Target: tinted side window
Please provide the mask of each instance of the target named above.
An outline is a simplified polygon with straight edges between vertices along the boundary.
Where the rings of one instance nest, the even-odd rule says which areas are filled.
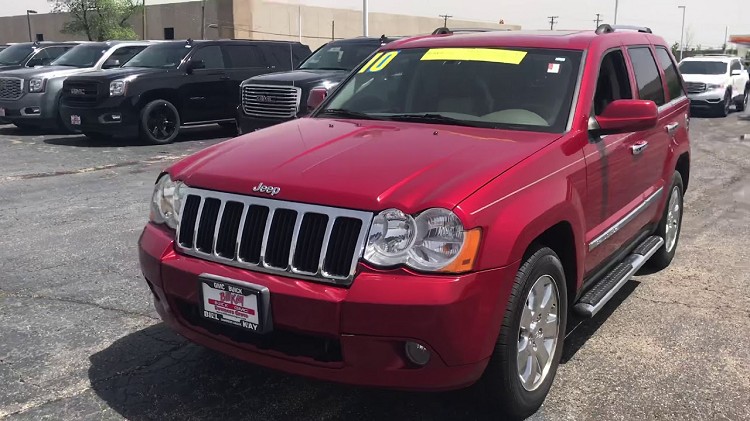
[[[291,70],[291,52],[289,44],[278,44],[274,45],[263,45],[260,47],[268,61],[268,65],[274,67],[278,70]]]
[[[638,47],[636,48],[629,48],[629,54],[632,61],[638,87],[639,95],[640,99],[654,101],[658,107],[665,103],[665,96],[660,75],[652,54],[650,48],[646,47]]]
[[[194,54],[191,60],[195,61],[198,60],[203,60],[205,64],[205,69],[225,69],[224,62],[221,50],[219,46],[208,46],[200,49]]]
[[[740,61],[734,60],[732,63],[731,67],[731,71],[737,70],[741,70],[741,66],[739,62]]]
[[[627,69],[623,53],[620,49],[607,53],[602,61],[597,82],[597,86],[594,101],[594,110],[596,116],[600,115],[609,104],[615,100],[628,99],[632,99],[632,92]]]
[[[662,47],[656,47],[656,54],[665,75],[670,101],[685,95],[680,77],[677,72],[676,67],[666,48]]]
[[[251,45],[226,45],[222,47],[226,52],[232,68],[248,68],[267,67],[268,65],[263,54],[257,46]]]

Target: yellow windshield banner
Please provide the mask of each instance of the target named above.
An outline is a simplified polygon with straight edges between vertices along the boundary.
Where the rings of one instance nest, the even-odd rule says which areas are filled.
[[[400,50],[383,53],[379,51],[365,66],[360,69],[358,73],[371,72],[378,72],[385,68],[391,61],[394,58],[399,54]]]
[[[517,65],[520,64],[528,52],[522,51],[507,50],[487,48],[434,48],[429,50],[422,56],[421,61],[441,61],[445,60],[458,61],[477,61],[501,63]]]

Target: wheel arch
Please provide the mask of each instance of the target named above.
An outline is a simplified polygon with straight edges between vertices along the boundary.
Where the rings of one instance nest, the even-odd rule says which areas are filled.
[[[688,152],[683,152],[678,158],[675,168],[676,171],[680,173],[683,181],[683,194],[687,191],[689,182],[690,170],[690,157]]]
[[[139,111],[149,103],[155,100],[161,99],[170,102],[177,110],[182,118],[182,105],[180,101],[180,97],[177,91],[173,89],[156,89],[142,93],[139,98],[136,105]]]

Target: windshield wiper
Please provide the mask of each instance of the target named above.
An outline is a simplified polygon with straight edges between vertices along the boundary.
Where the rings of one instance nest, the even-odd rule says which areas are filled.
[[[425,113],[423,114],[398,114],[388,115],[389,120],[400,121],[431,123],[440,124],[455,125],[471,127],[488,127],[477,122],[467,121],[445,116],[438,114]]]
[[[348,110],[344,109],[336,108],[330,108],[321,111],[318,115],[326,115],[344,117],[358,119],[377,120],[382,119],[365,113]]]

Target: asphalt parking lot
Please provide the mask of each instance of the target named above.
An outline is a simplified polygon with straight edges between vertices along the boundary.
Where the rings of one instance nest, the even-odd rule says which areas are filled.
[[[148,217],[151,189],[160,169],[179,158],[225,139],[230,134],[216,127],[196,128],[185,132],[174,145],[148,146],[119,141],[95,142],[80,136],[25,134],[11,126],[0,126],[0,345],[0,419],[27,420],[215,420],[339,420],[430,419],[461,420],[497,419],[477,408],[469,391],[434,394],[419,394],[350,387],[289,376],[239,362],[187,342],[167,329],[154,313],[149,292],[138,267],[136,241]],[[693,159],[682,234],[676,259],[665,272],[635,277],[596,318],[574,325],[566,340],[562,363],[551,393],[534,420],[750,419],[750,154],[750,140],[741,141],[739,136],[750,132],[750,123],[732,115],[725,119],[693,118],[691,130]]]

